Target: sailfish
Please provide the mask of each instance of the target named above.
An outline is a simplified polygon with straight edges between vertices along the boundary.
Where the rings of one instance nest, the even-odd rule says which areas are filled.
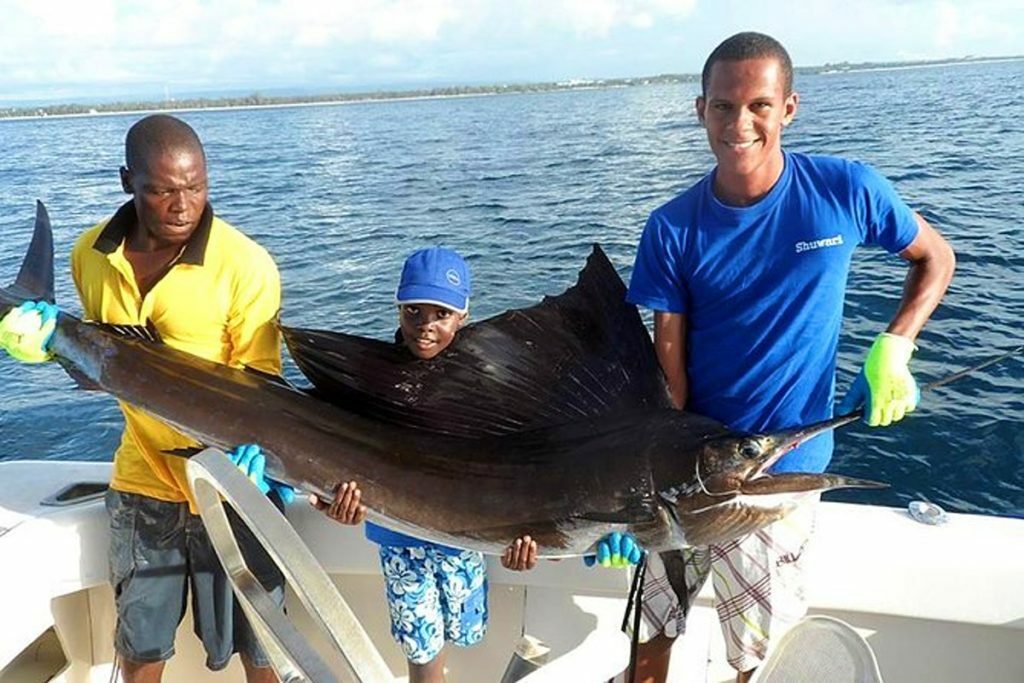
[[[575,285],[534,305],[466,326],[449,349],[431,361],[416,361],[397,345],[334,332],[282,327],[290,352],[315,388],[304,390],[257,371],[227,367],[166,346],[156,330],[86,322],[62,310],[50,345],[56,359],[82,387],[103,390],[152,414],[195,440],[196,449],[256,442],[264,449],[268,477],[329,499],[340,482],[358,480],[372,520],[430,541],[496,554],[525,533],[536,539],[542,558],[586,555],[608,531],[630,531],[643,546],[654,551],[735,539],[785,516],[805,493],[840,487],[876,487],[880,484],[833,474],[767,474],[767,470],[788,451],[815,435],[856,419],[850,415],[768,434],[741,434],[711,419],[672,408],[648,332],[635,307],[625,302],[625,286],[601,249],[595,246]],[[39,202],[32,243],[14,285],[0,289],[0,315],[28,298],[54,301],[52,232],[45,207]]]

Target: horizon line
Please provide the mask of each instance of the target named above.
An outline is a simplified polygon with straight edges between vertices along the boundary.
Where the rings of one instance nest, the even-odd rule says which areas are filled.
[[[315,93],[308,91],[291,95],[261,95],[257,88],[244,95],[218,95],[133,101],[129,99],[110,102],[69,102],[40,105],[0,105],[0,121],[136,114],[160,112],[213,111],[227,110],[350,104],[513,94],[681,83],[700,79],[700,73],[665,73],[653,75],[603,78],[568,78],[555,81],[530,81],[476,85],[462,84],[427,86],[417,88]],[[1024,55],[988,56],[968,56],[937,59],[866,62],[833,62],[812,66],[795,66],[793,71],[830,76],[840,74],[936,67],[967,64],[1024,61]]]

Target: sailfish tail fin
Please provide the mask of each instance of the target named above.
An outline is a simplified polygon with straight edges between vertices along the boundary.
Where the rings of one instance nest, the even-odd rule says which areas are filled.
[[[41,201],[37,201],[35,225],[30,245],[15,282],[7,288],[0,287],[0,315],[6,314],[7,310],[27,300],[43,300],[55,303],[54,282],[54,262],[52,229],[47,210]]]

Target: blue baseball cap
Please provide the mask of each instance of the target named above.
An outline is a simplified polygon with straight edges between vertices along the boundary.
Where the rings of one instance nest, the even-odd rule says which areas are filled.
[[[440,247],[433,247],[415,251],[405,261],[396,295],[396,304],[433,304],[460,312],[468,311],[471,281],[469,268],[463,258],[455,251]]]

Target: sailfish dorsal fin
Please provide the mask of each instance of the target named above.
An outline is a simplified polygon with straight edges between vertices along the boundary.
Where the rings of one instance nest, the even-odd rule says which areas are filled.
[[[283,327],[284,336],[293,359],[315,388],[316,396],[376,419],[462,437],[497,435],[577,421],[623,410],[669,406],[665,383],[648,333],[635,307],[625,301],[626,288],[605,253],[596,244],[575,286],[532,307],[514,310],[465,326],[451,346],[433,360],[418,360],[400,345],[335,332]]]

